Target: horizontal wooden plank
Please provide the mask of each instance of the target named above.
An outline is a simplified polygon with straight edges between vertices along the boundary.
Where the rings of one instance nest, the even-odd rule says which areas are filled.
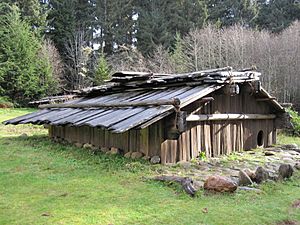
[[[190,115],[187,117],[187,121],[189,122],[198,121],[202,121],[221,120],[247,120],[266,119],[275,119],[276,117],[276,115],[272,114],[204,114],[200,115]]]

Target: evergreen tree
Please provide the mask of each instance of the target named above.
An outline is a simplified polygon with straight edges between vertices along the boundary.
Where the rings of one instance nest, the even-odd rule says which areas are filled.
[[[138,19],[137,38],[138,42],[137,45],[140,51],[145,55],[151,54],[157,45],[161,45],[165,48],[171,47],[175,42],[176,33],[183,35],[187,34],[191,28],[199,27],[201,28],[206,21],[207,15],[206,5],[204,1],[198,0],[171,0],[161,1],[157,0],[145,1],[140,0],[138,3]]]
[[[258,14],[258,7],[256,1],[250,0],[207,0],[208,20],[213,23],[214,23],[220,27],[229,26],[239,23],[249,27],[254,25],[254,21]]]
[[[116,0],[112,1],[106,0],[96,0],[96,23],[97,36],[96,40],[100,45],[103,49],[104,53],[110,55],[114,53],[118,47],[123,45],[127,46],[131,46],[134,42],[135,22],[134,18],[135,12],[134,8],[135,8],[132,0]]]
[[[41,32],[44,32],[46,28],[47,24],[47,11],[45,5],[43,1],[37,0],[25,0],[27,1],[21,0],[4,0],[2,1],[11,5],[13,4],[17,5],[20,10],[21,18],[31,25],[31,27],[35,30],[37,30]]]
[[[104,81],[108,79],[109,79],[110,71],[107,61],[103,53],[102,53],[99,55],[97,67],[95,72],[94,77],[93,84],[96,86],[103,84]]]
[[[53,94],[56,90],[56,85],[51,73],[51,65],[48,58],[43,54],[41,52],[42,43],[39,37],[32,31],[30,26],[26,21],[22,21],[20,11],[17,6],[10,6],[6,4],[0,4],[0,73],[0,86],[1,94],[9,97],[12,101],[24,104],[30,100],[39,98],[43,96]]]
[[[273,32],[279,32],[288,27],[292,22],[296,20],[300,20],[300,2],[295,0],[268,0],[270,1],[263,0],[259,0],[258,3],[260,9],[259,12],[260,12],[255,22],[255,25],[261,29],[267,29]]]

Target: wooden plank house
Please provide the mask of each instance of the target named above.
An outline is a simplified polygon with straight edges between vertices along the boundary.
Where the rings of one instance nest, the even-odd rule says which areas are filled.
[[[281,127],[285,112],[281,105],[262,88],[259,81],[260,73],[250,70],[233,71],[230,67],[183,74],[161,74],[130,72],[118,72],[114,74],[109,82],[101,86],[85,89],[77,93],[77,98],[71,100],[64,103],[40,105],[39,111],[3,122],[7,124],[47,124],[49,128],[49,137],[58,138],[74,143],[88,143],[98,148],[117,148],[125,152],[140,152],[149,157],[160,156],[162,163],[172,163],[183,160],[187,161],[198,156],[203,151],[207,157],[213,157],[238,151],[246,150],[260,146],[266,147],[276,143],[276,128]]]

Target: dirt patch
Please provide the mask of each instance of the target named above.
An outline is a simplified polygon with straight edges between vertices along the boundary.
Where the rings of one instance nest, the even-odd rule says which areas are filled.
[[[299,222],[291,220],[285,220],[281,221],[275,224],[278,225],[299,225]]]
[[[296,200],[294,203],[293,201],[292,207],[295,208],[300,208],[300,199]]]

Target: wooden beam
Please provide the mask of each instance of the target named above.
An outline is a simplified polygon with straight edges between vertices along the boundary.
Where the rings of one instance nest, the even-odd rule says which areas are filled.
[[[272,114],[203,114],[201,115],[189,115],[187,118],[187,122],[198,121],[203,121],[222,120],[250,120],[269,119],[275,119],[276,117],[276,115]]]
[[[148,106],[157,106],[168,105],[172,105],[177,108],[180,106],[180,100],[177,98],[171,98],[173,99],[157,100],[146,101],[134,102],[128,102],[108,103],[89,103],[91,104],[83,103],[63,104],[52,104],[40,105],[39,107],[40,109],[51,108],[106,108],[129,107]]]
[[[256,101],[267,101],[276,100],[276,98],[274,97],[270,98],[257,98]]]

